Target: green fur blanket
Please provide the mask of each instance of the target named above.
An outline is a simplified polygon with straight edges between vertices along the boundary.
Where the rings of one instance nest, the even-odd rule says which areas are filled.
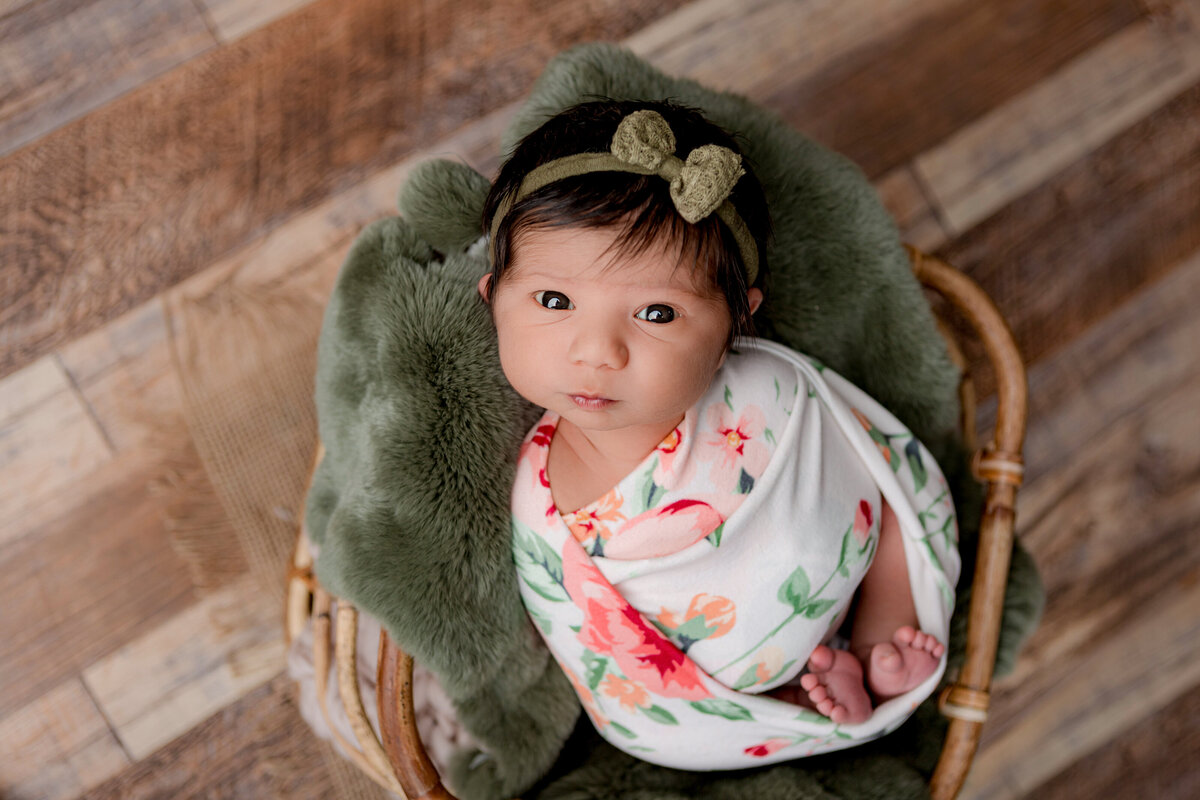
[[[454,766],[454,785],[465,798],[533,797],[552,798],[899,798],[927,796],[926,785],[944,730],[930,702],[898,733],[851,751],[738,773],[685,773],[637,762],[601,742],[580,719],[575,693],[537,638],[523,611],[510,554],[508,499],[518,444],[538,413],[509,388],[500,369],[489,314],[474,288],[487,267],[486,253],[477,243],[487,180],[462,164],[440,161],[417,167],[399,195],[400,216],[376,222],[361,234],[349,254],[327,310],[319,346],[316,394],[321,439],[327,448],[306,503],[310,534],[321,549],[316,571],[322,585],[380,619],[401,647],[435,672],[485,753],[462,753]],[[860,170],[744,99],[665,76],[624,50],[602,44],[569,50],[550,64],[508,132],[508,146],[559,110],[596,95],[622,99],[671,98],[700,108],[717,123],[737,133],[770,201],[776,232],[764,324],[765,336],[817,357],[885,404],[927,444],[956,490],[968,577],[978,519],[979,490],[969,477],[957,433],[957,376],[889,217]],[[999,668],[1005,670],[1037,617],[1042,595],[1033,564],[1018,547],[1010,575]],[[950,650],[961,659],[965,585]]]

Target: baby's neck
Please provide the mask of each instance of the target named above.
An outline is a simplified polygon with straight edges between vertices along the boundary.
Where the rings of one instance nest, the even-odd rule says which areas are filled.
[[[561,418],[551,444],[548,461],[548,476],[555,505],[563,512],[577,510],[604,495],[637,466],[679,424],[638,426],[609,431],[585,431]]]

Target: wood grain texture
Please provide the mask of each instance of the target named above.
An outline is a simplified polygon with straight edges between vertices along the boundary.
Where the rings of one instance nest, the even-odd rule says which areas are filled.
[[[247,244],[301,209],[361,180],[364,176],[518,98],[553,53],[583,39],[618,39],[681,3],[677,0],[658,0],[633,7],[615,0],[561,3],[554,6],[553,25],[545,25],[546,9],[535,0],[398,3],[387,0],[321,0],[232,44],[198,58],[0,161],[0,282],[6,299],[0,314],[0,375],[7,374],[50,348],[82,335],[197,271],[222,254]]]
[[[1195,133],[1200,111],[1200,85],[1194,85],[1174,100],[1005,207],[940,249],[937,254],[967,272],[988,292],[1007,319],[1027,362],[1035,363],[1073,339],[1131,295],[1160,278],[1200,246],[1200,139]]]
[[[161,474],[162,465],[137,452],[116,458],[108,467],[77,482],[48,501],[50,507],[39,512],[43,521],[36,530],[0,548],[0,555],[0,647],[0,718],[25,705],[145,630],[153,627],[195,602],[185,563],[174,553],[163,527],[162,499],[147,492],[147,485]]]
[[[873,179],[910,160],[980,116],[1035,85],[1078,56],[1135,21],[1139,12],[1132,2],[1093,2],[1089,0],[993,0],[955,3],[922,17],[906,29],[875,44],[822,63],[819,72],[804,82],[778,81],[762,100],[783,111],[786,120],[826,144],[848,155]]]
[[[1200,422],[1193,409],[1200,394],[1200,366],[1193,353],[1200,329],[1192,304],[1200,292],[1199,252],[1158,285],[1154,285],[1066,349],[1033,370],[1030,385],[1034,403],[1026,453],[1032,470],[1018,509],[1024,541],[1038,559],[1048,596],[1047,613],[1014,672],[997,693],[981,752],[970,781],[973,797],[1016,797],[1033,792],[1039,783],[1200,683],[1200,638],[1196,584],[1200,545],[1193,532],[1200,526]]]
[[[198,0],[198,4],[204,8],[212,24],[219,42],[227,43],[275,21],[308,4],[311,0]]]
[[[67,122],[80,117],[146,81],[213,47],[216,43],[191,0],[41,0],[12,10],[0,18],[0,156],[6,155]]]
[[[961,129],[917,158],[916,167],[953,234],[964,230],[1130,126],[1200,80],[1200,30],[1182,15],[1174,24],[1152,19],[1131,25],[1068,64],[1042,82]]]
[[[178,800],[217,798],[224,800],[256,800],[260,798],[317,799],[339,797],[325,769],[320,746],[299,716],[290,681],[281,673],[119,775],[80,796],[80,800],[145,800],[168,797]]]
[[[1200,751],[1200,686],[1197,686],[1119,737],[1093,752],[1039,787],[1037,793],[1038,800],[1073,800],[1080,797],[1189,798],[1200,796],[1200,770],[1196,770],[1196,756]],[[1121,787],[1121,794],[1113,793],[1113,786]]]
[[[133,759],[140,760],[277,674],[283,668],[284,650],[277,608],[248,577],[208,596],[83,670],[83,681]]]
[[[0,546],[16,539],[39,523],[36,512],[110,460],[112,455],[109,445],[86,405],[71,384],[59,361],[54,356],[47,356],[0,383],[0,410],[7,414],[0,417],[0,516],[6,522],[0,531]]]
[[[125,769],[131,762],[78,678],[72,678],[14,713],[0,720],[0,742],[4,743],[5,760],[0,769],[0,796],[8,798],[40,798],[44,800],[66,800]]]

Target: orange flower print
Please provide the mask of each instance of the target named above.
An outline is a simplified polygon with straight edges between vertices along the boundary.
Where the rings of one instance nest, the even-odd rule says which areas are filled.
[[[675,613],[663,607],[656,619],[658,626],[669,633],[684,653],[697,641],[720,637],[731,631],[736,623],[736,606],[734,602],[724,597],[701,593],[693,597],[681,622]]]
[[[611,722],[602,712],[590,690],[574,673],[560,662],[561,667],[573,686],[585,710],[593,721],[597,729],[601,730]]]
[[[613,535],[607,523],[624,521],[626,517],[619,511],[625,499],[615,487],[601,498],[580,509],[562,515],[564,520],[573,536],[579,543],[584,544],[598,537],[602,541],[607,541]]]
[[[644,686],[634,681],[608,673],[601,685],[604,694],[618,700],[623,708],[631,712],[640,707],[648,707],[651,703],[650,696]]]
[[[892,463],[893,453],[883,434],[876,429],[869,419],[856,408],[851,408],[853,414],[875,442],[884,459],[890,464]]]

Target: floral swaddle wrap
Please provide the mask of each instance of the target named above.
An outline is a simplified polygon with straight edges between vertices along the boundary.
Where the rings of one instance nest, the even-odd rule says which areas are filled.
[[[841,749],[882,735],[898,727],[936,687],[945,667],[945,655],[934,674],[911,691],[880,704],[865,723],[839,725],[810,710],[760,694],[797,678],[813,649],[836,633],[876,549],[883,497],[899,519],[919,627],[946,643],[959,568],[956,521],[947,483],[930,455],[899,421],[859,389],[809,358],[765,340],[751,340],[729,355],[704,396],[673,432],[609,493],[580,510],[560,514],[553,501],[545,465],[559,417],[549,411],[529,434],[521,449],[512,498],[513,549],[524,603],[554,656],[568,675],[594,724],[611,744],[644,760],[680,769],[707,770],[748,767]]]

